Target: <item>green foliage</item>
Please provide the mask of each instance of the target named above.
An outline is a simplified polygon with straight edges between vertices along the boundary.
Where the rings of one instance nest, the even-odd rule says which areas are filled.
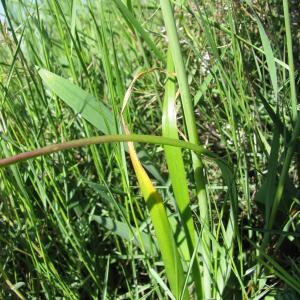
[[[299,241],[299,178],[300,174],[299,153],[300,118],[297,113],[298,97],[297,92],[299,56],[298,46],[297,1],[201,1],[115,1],[1,0],[5,16],[0,23],[0,159],[53,144],[46,152],[30,152],[34,158],[0,169],[0,299],[167,299],[207,298],[218,299],[299,299]],[[147,173],[134,172],[126,143],[130,139],[136,142],[137,158]],[[159,199],[159,211],[153,211],[148,199]],[[134,135],[124,135],[122,117]],[[123,105],[129,91],[131,97],[123,111]]]

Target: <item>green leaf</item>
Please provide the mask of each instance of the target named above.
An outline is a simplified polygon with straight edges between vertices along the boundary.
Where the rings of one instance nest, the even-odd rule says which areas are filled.
[[[113,0],[116,5],[126,21],[136,30],[148,46],[154,53],[160,61],[164,61],[164,58],[162,54],[159,50],[155,45],[150,36],[143,28],[129,9],[124,5],[122,1],[118,0]]]
[[[148,254],[154,254],[156,257],[158,253],[156,244],[151,236],[143,232],[138,233],[138,231],[136,228],[125,223],[108,217],[103,217],[95,215],[91,217],[91,221],[95,221],[96,222],[107,229],[109,231],[128,241],[131,241],[136,245],[141,248],[143,248],[144,247]],[[140,235],[142,240],[143,246],[140,244],[138,237],[140,233]]]
[[[97,101],[95,97],[69,81],[55,74],[44,69],[40,69],[39,74],[45,83],[48,88],[58,96],[67,104],[73,109],[75,113],[80,115],[89,122],[93,125],[104,134],[113,134],[117,133],[116,127],[113,114],[107,106],[101,101]]]
[[[259,18],[252,8],[252,7],[249,1],[247,1],[248,5],[250,6],[253,11],[255,19],[258,25],[260,35],[265,55],[267,63],[269,73],[275,96],[275,99],[277,99],[278,91],[277,72],[274,54],[271,45],[270,41]]]
[[[190,206],[189,193],[183,159],[182,156],[181,149],[168,146],[164,147],[170,177],[175,196],[176,202],[181,218],[182,223],[187,235],[191,248],[195,243],[195,235]],[[178,139],[176,112],[176,85],[173,78],[168,77],[165,87],[165,89],[162,123],[162,132],[163,136]],[[169,50],[168,55],[168,73],[174,72],[174,68],[172,58]],[[188,257],[192,256],[187,253],[184,257]],[[188,230],[189,227],[192,230]],[[192,255],[193,250],[191,252]]]
[[[271,150],[268,162],[268,171],[263,182],[261,187],[255,196],[255,201],[265,204],[265,218],[266,224],[268,224],[271,210],[276,191],[277,181],[277,177],[278,159],[280,143],[279,142],[279,132],[276,125],[274,129],[273,139],[271,147]]]
[[[195,250],[195,231],[190,204],[189,192],[183,158],[181,149],[168,146],[164,147],[170,177],[182,225],[185,235],[185,243],[183,243],[179,244],[185,258],[189,262]],[[162,130],[163,136],[173,138],[179,140],[177,127],[176,104],[176,87],[175,78],[169,77],[166,82],[164,100],[162,122]],[[200,295],[203,293],[201,289],[201,277],[197,259],[195,259],[192,268],[194,280],[196,284],[197,294]],[[169,74],[174,73],[174,66],[170,49],[168,55],[167,71]],[[188,247],[188,253],[186,250],[185,244],[186,242]]]
[[[182,290],[184,286],[184,273],[179,252],[178,251],[173,234],[162,198],[154,186],[148,175],[141,164],[135,150],[132,142],[128,142],[128,147],[131,160],[141,191],[147,205],[158,243],[161,253],[171,290],[177,299],[178,299],[182,292],[183,299],[188,300],[189,298],[187,290]]]
[[[183,115],[189,141],[195,144],[200,144],[199,135],[196,124],[194,108],[194,104],[192,100],[189,88],[188,79],[185,65],[177,32],[176,22],[175,21],[172,4],[169,0],[160,0],[162,14],[167,33],[169,45],[173,61],[180,93]],[[192,153],[192,162],[197,195],[199,206],[199,210],[202,222],[203,222],[203,229],[201,238],[201,242],[204,246],[200,248],[210,249],[210,241],[206,232],[210,226],[209,223],[209,206],[206,191],[206,179],[204,173],[204,166],[200,157]],[[203,271],[204,295],[199,295],[200,298],[211,298],[211,276],[210,274],[212,270],[208,270],[211,265],[211,253],[209,249],[207,252],[203,251],[203,260],[205,261],[203,265]]]
[[[209,86],[209,85],[213,79],[213,73],[217,71],[217,65],[216,65],[212,68],[212,72],[208,72],[210,73],[205,77],[196,94],[194,97],[193,102],[194,102],[194,106],[196,106],[200,100],[203,95],[204,95],[207,90]]]

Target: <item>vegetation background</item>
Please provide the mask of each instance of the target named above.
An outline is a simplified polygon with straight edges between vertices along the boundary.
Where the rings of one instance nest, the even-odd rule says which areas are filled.
[[[195,125],[201,145],[223,161],[218,165],[214,159],[203,159],[206,180],[207,212],[204,217],[195,172],[195,159],[187,149],[178,149],[145,143],[136,144],[138,157],[163,200],[183,268],[185,292],[176,297],[159,250],[162,246],[157,244],[157,231],[140,191],[143,187],[131,163],[125,144],[119,143],[95,145],[57,153],[0,169],[0,299],[157,299],[194,297],[199,288],[204,299],[300,299],[299,191],[300,169],[298,102],[300,54],[299,50],[300,28],[299,1],[266,1],[172,1],[180,47],[182,53],[194,117],[187,114],[182,87],[172,46],[177,44],[166,29],[167,19],[158,1],[22,0],[1,0],[0,37],[0,157],[5,157],[55,143],[104,134],[122,133],[122,114],[130,132],[191,140],[189,124]],[[183,215],[179,203],[183,198],[190,202],[192,218]],[[196,243],[188,242],[187,230],[192,230]],[[124,97],[128,101],[123,113]],[[169,114],[168,107],[177,112]],[[201,284],[197,286],[199,273]]]

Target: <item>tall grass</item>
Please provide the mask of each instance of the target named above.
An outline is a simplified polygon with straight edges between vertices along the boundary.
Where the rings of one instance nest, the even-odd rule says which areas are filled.
[[[0,299],[45,299],[298,299],[300,292],[299,277],[299,182],[298,139],[300,132],[300,120],[297,113],[297,58],[293,50],[296,32],[293,26],[294,7],[286,0],[271,7],[266,0],[255,5],[251,2],[219,1],[203,4],[196,1],[96,1],[7,1],[1,0],[5,16],[0,26],[0,214],[1,218]]]

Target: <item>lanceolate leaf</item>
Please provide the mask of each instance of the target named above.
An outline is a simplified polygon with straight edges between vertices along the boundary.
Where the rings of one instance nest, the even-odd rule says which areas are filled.
[[[183,269],[178,250],[177,249],[173,234],[162,199],[160,195],[155,188],[141,164],[136,153],[132,142],[129,142],[128,145],[130,157],[139,183],[140,188],[149,210],[151,219],[161,253],[167,276],[171,290],[177,300],[179,299],[183,289],[185,280],[184,276]],[[188,291],[185,289],[182,299],[187,300],[189,299]]]
[[[166,146],[164,148],[170,177],[175,196],[176,202],[180,215],[189,251],[186,255],[189,261],[193,255],[195,248],[195,232],[190,205],[189,192],[181,149],[175,149],[174,147]],[[162,128],[163,136],[179,139],[177,130],[176,107],[176,87],[175,78],[169,77],[166,82],[165,89],[164,103],[163,107]],[[201,286],[201,280],[199,267],[197,259],[195,259],[192,269],[198,296],[202,295]],[[174,72],[174,66],[170,50],[168,53],[168,67],[167,71],[169,76]]]
[[[98,129],[102,132],[106,134],[116,134],[116,128],[113,115],[109,108],[102,102],[96,100],[94,96],[75,85],[68,80],[61,77],[44,69],[40,69],[39,74],[49,89],[59,96],[63,101],[73,109],[76,114],[80,114],[83,118],[87,120]]]
[[[188,240],[188,244],[191,246],[195,246],[195,235],[191,210],[189,206],[189,193],[181,150],[166,145],[164,148],[170,176],[178,208],[181,215],[183,225],[185,228]],[[163,136],[178,139],[176,112],[176,85],[173,78],[169,77],[165,86],[165,91],[162,124],[162,130]],[[168,60],[168,74],[174,72],[172,58],[169,51]]]
[[[268,224],[272,205],[276,190],[277,173],[278,163],[278,159],[280,147],[279,140],[279,132],[276,126],[274,126],[274,130],[273,139],[271,147],[271,152],[269,157],[268,166],[268,172],[265,178],[261,187],[255,196],[255,200],[265,205],[265,223]]]
[[[275,99],[277,99],[278,90],[277,73],[276,65],[275,60],[274,54],[272,49],[270,41],[259,18],[253,10],[254,16],[258,25],[260,35],[265,55],[268,69],[273,89],[275,95]],[[248,5],[252,8],[251,2],[247,1]]]
[[[180,93],[181,101],[185,123],[189,140],[195,144],[199,144],[199,136],[197,130],[196,122],[195,118],[194,105],[191,98],[185,65],[181,51],[172,5],[169,0],[161,0],[160,2],[165,25],[169,42],[169,45],[173,60]],[[210,249],[210,241],[206,232],[210,227],[208,198],[206,192],[206,179],[204,175],[204,166],[200,157],[198,157],[192,153],[192,162],[199,206],[199,210],[201,217],[203,232],[201,239],[201,247],[203,248]],[[203,278],[204,287],[203,289],[205,293],[202,297],[206,298],[211,298],[211,270],[209,269],[211,265],[211,255],[210,250],[206,251],[202,251],[204,263],[203,264]]]
[[[273,52],[271,46],[270,42],[263,27],[261,22],[258,17],[256,18],[259,28],[259,30],[262,42],[266,56],[267,63],[269,72],[275,95],[276,99],[277,97],[278,89],[277,76],[275,60]]]

